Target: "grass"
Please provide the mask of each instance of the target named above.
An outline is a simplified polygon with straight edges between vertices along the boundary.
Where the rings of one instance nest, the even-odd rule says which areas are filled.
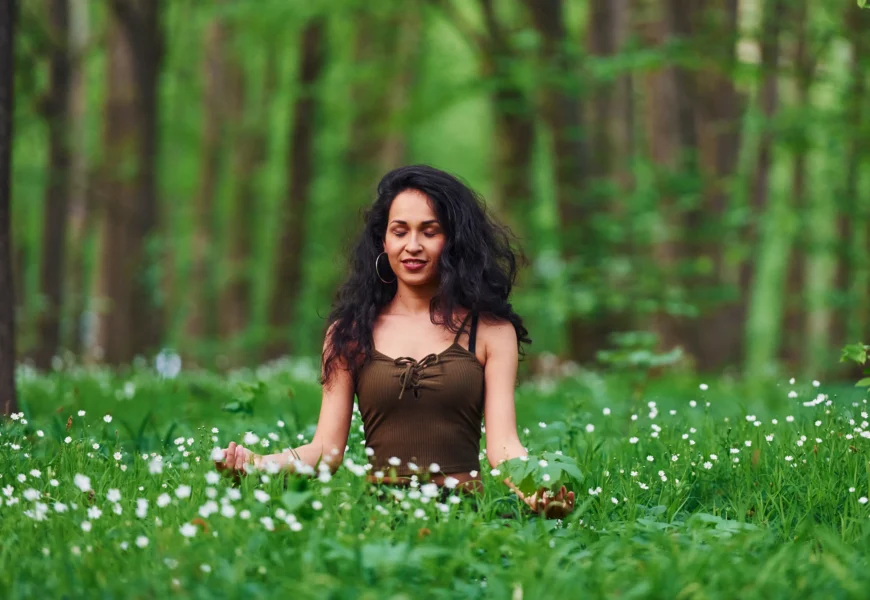
[[[145,364],[125,372],[69,368],[44,376],[20,370],[23,416],[0,425],[0,587],[3,597],[273,597],[278,590],[295,598],[583,598],[865,597],[869,582],[870,525],[867,399],[859,390],[803,381],[749,387],[728,378],[702,383],[688,374],[654,380],[640,393],[622,376],[585,372],[559,383],[526,384],[516,390],[520,437],[532,453],[559,450],[576,459],[585,477],[572,486],[579,495],[575,512],[563,521],[541,519],[519,508],[483,459],[486,490],[476,513],[467,502],[439,505],[419,489],[393,501],[389,492],[379,498],[352,468],[343,468],[330,478],[247,476],[236,489],[228,479],[217,480],[209,458],[212,449],[251,432],[275,451],[311,440],[320,406],[314,363],[297,359],[226,376],[183,372],[175,379],[162,379]],[[355,412],[345,459],[358,466],[366,463],[359,413]]]

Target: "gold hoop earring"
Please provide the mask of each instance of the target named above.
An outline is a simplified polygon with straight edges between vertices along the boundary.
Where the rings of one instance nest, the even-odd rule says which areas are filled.
[[[383,283],[388,284],[393,282],[396,281],[395,275],[393,280],[388,281],[383,278],[380,274],[378,268],[378,262],[381,255],[386,255],[386,252],[384,251],[376,257],[375,264],[375,269],[376,273],[379,278]]]

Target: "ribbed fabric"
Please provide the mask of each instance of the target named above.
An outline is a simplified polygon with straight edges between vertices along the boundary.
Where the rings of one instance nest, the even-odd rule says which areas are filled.
[[[480,469],[479,453],[484,404],[484,369],[474,354],[477,319],[476,314],[472,319],[468,350],[458,344],[459,336],[465,328],[465,321],[452,345],[438,354],[431,354],[418,361],[408,357],[391,358],[376,350],[359,371],[356,388],[358,403],[363,422],[367,447],[373,448],[374,454],[368,458],[374,469],[389,474],[392,468],[398,476],[407,476],[415,472],[407,465],[414,462],[420,473],[428,473],[431,463],[438,463],[441,473],[469,472]],[[402,462],[397,466],[390,465],[389,460],[395,456]]]

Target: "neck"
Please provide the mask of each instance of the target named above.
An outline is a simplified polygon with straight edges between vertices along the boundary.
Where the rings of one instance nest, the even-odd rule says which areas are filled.
[[[404,285],[400,282],[398,286],[396,294],[390,304],[390,310],[395,313],[409,315],[421,315],[425,313],[428,315],[431,301],[435,294],[437,287],[411,287]]]

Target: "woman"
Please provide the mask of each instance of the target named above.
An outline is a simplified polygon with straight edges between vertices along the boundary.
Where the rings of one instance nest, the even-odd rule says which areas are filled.
[[[260,469],[271,463],[292,472],[298,460],[312,467],[322,459],[333,472],[342,464],[356,394],[363,422],[371,469],[367,477],[370,482],[406,486],[418,472],[447,491],[451,488],[481,491],[479,448],[482,420],[485,416],[488,461],[493,468],[503,461],[528,454],[517,436],[514,389],[521,343],[530,343],[521,319],[507,302],[518,269],[508,230],[492,221],[474,192],[450,174],[419,164],[390,171],[377,186],[378,197],[365,216],[365,228],[352,253],[350,274],[340,289],[329,320],[322,353],[322,407],[312,443],[278,454],[261,456],[231,442],[217,467],[243,473],[249,463]],[[540,491],[526,497],[507,478],[505,482],[536,512],[560,519],[574,508],[574,493],[562,488],[555,496]]]

